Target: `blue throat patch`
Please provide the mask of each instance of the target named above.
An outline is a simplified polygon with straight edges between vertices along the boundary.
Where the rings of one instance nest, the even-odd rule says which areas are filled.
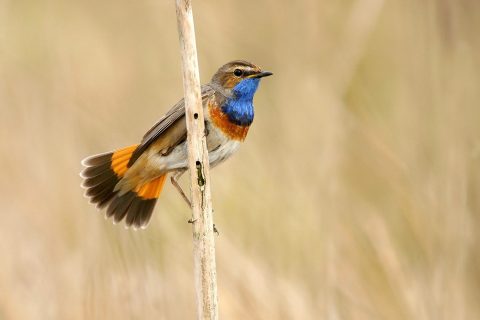
[[[243,80],[239,83],[232,89],[233,93],[232,98],[228,98],[225,103],[221,108],[223,112],[227,115],[229,120],[233,123],[240,126],[249,126],[253,122],[254,116],[253,98],[256,91],[258,87],[260,80],[259,78],[249,78]]]

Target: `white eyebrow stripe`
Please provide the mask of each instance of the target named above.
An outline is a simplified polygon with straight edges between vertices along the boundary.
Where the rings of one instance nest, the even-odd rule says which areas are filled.
[[[235,66],[231,69],[232,73],[235,69],[240,69],[244,71],[245,72],[256,72],[256,69],[251,67],[252,66],[247,66],[241,65],[239,66]]]

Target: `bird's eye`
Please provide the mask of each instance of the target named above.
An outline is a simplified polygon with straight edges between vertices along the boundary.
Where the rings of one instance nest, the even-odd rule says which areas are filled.
[[[242,76],[243,72],[241,69],[235,69],[233,73],[234,73],[234,75],[238,77]]]

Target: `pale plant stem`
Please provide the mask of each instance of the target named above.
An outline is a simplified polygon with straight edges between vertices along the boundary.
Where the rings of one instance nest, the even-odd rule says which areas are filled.
[[[188,160],[191,182],[191,191],[194,263],[194,271],[197,305],[197,319],[218,319],[218,310],[214,235],[209,173],[208,151],[206,145],[204,122],[199,75],[191,0],[176,0],[176,9],[182,65],[186,120],[187,124]]]

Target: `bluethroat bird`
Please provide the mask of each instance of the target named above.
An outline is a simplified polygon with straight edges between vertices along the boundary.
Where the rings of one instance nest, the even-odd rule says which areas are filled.
[[[136,228],[145,228],[150,220],[154,207],[164,185],[168,174],[171,174],[171,182],[189,204],[188,199],[178,183],[178,179],[188,169],[186,138],[187,134],[185,116],[185,108],[183,98],[169,110],[144,136],[140,143],[111,152],[94,155],[81,161],[86,168],[80,174],[84,180],[82,185],[86,190],[85,194],[98,209],[106,208],[106,218],[112,217],[115,224],[125,218],[126,226],[132,226]],[[240,60],[227,63],[218,69],[210,83],[202,86],[201,90],[205,119],[206,136],[210,167],[215,167],[236,152],[240,144],[245,138],[254,117],[253,98],[262,77],[271,76],[271,72],[263,71],[257,66],[249,62]]]

